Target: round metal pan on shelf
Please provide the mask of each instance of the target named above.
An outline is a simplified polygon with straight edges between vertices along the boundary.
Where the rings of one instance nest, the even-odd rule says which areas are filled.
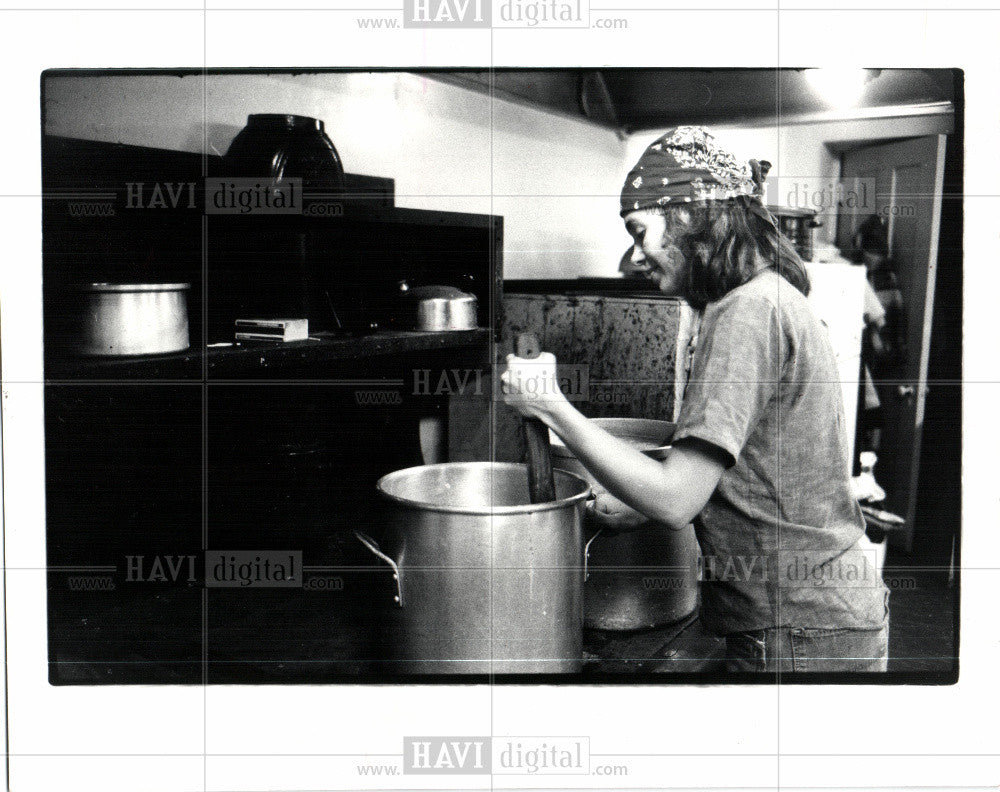
[[[408,307],[407,316],[413,320],[415,329],[423,331],[451,331],[476,329],[478,309],[476,297],[455,287],[440,285],[431,285],[412,287],[401,285],[401,293]]]
[[[187,305],[187,293],[190,288],[190,283],[91,283],[80,286],[82,309],[80,336],[75,350],[80,354],[87,356],[124,356],[162,354],[187,350],[190,345]]]

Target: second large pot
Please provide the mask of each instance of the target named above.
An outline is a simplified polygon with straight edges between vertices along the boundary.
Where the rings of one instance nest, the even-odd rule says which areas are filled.
[[[556,471],[556,501],[530,504],[526,465],[476,462],[429,465],[396,471],[378,481],[378,491],[388,507],[385,529],[378,541],[358,531],[358,538],[394,570],[400,630],[393,647],[393,664],[407,673],[571,673],[580,671],[582,660],[584,549],[581,518],[591,488],[577,476]]]
[[[652,521],[631,532],[610,535],[600,534],[591,544],[589,554],[589,576],[585,586],[585,624],[587,628],[614,631],[647,629],[678,621],[690,615],[698,604],[698,566],[699,548],[693,527],[689,525],[679,531]],[[664,459],[675,428],[673,423],[658,420],[625,418],[595,418],[591,421],[655,459]],[[605,490],[557,437],[552,444],[553,466],[575,473],[589,482],[597,494]]]

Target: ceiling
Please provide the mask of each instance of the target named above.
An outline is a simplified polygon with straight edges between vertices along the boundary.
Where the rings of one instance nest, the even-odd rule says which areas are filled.
[[[436,76],[481,91],[491,91],[499,97],[590,120],[626,133],[683,124],[759,121],[814,115],[838,109],[861,111],[902,106],[954,102],[960,71],[947,69],[868,69],[860,99],[848,108],[836,108],[819,94],[803,69],[531,69],[453,72]]]

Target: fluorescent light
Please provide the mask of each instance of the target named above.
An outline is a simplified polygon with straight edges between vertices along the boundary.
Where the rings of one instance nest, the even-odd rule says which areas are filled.
[[[856,106],[861,98],[868,75],[866,70],[862,68],[846,68],[837,67],[831,68],[805,69],[805,77],[813,88],[823,100],[834,108],[843,109]]]

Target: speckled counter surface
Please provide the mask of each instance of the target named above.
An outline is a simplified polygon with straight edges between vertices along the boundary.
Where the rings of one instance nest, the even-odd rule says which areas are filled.
[[[590,390],[575,401],[579,409],[590,417],[619,416],[672,420],[674,406],[677,344],[682,328],[682,302],[676,299],[660,297],[541,294],[505,294],[502,343],[507,344],[521,332],[529,330],[536,333],[544,350],[553,353],[560,363],[586,366]]]

